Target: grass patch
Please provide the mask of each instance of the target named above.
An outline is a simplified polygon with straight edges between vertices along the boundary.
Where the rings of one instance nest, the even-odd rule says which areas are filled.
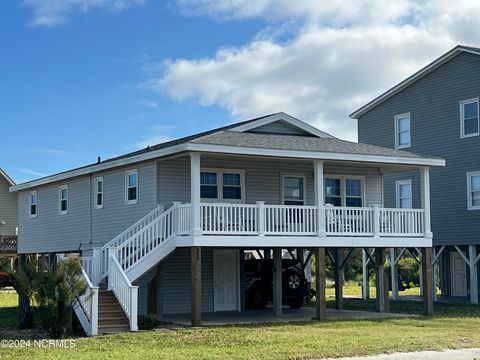
[[[357,282],[353,281],[347,281],[343,287],[344,297],[361,297],[362,293],[361,286]],[[406,289],[399,292],[399,296],[420,296],[420,287],[411,287],[410,289]],[[326,294],[327,298],[335,296],[335,290],[333,281],[327,281],[327,285]],[[373,298],[376,296],[376,290],[374,286],[370,286],[370,297]]]
[[[369,320],[353,320],[299,323],[223,326],[195,329],[154,330],[135,333],[126,333],[90,338],[76,338],[76,349],[47,348],[0,349],[0,358],[11,359],[38,358],[61,359],[115,359],[119,358],[144,359],[278,359],[336,357],[434,349],[476,347],[480,346],[480,306],[444,303],[435,305],[436,316],[430,318]],[[398,301],[391,304],[392,311],[403,313],[421,313],[423,309],[422,301]],[[367,301],[352,299],[345,299],[345,308],[355,310],[374,310],[374,300]],[[0,298],[3,304],[10,305],[16,300],[10,295]],[[328,307],[333,306],[333,301],[329,300]],[[0,324],[5,319],[0,318]]]
[[[18,296],[15,291],[8,291],[2,290],[4,291],[0,291],[0,328],[12,328],[16,327],[17,323],[17,314]]]

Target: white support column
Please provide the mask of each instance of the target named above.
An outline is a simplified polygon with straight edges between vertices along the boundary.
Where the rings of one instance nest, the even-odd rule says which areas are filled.
[[[470,289],[470,297],[471,303],[475,304],[479,304],[478,291],[478,266],[476,261],[477,259],[477,254],[476,245],[469,245],[469,255]]]
[[[191,236],[199,236],[202,234],[201,225],[201,220],[200,197],[200,153],[190,153],[191,160],[190,164],[191,170],[191,199],[192,223]]]
[[[94,248],[92,252],[93,263],[92,266],[92,273],[93,271],[91,282],[92,280],[93,285],[96,286],[99,284],[101,277],[101,260],[102,252],[101,248]]]
[[[392,300],[397,300],[399,294],[398,291],[398,269],[397,265],[395,252],[395,248],[390,248],[390,254],[391,276],[392,297]]]
[[[363,274],[362,281],[362,298],[365,300],[370,298],[369,279],[369,274],[368,267],[369,259],[365,249],[362,249],[362,270]]]
[[[258,232],[259,236],[265,236],[265,201],[257,201],[256,203],[258,207]]]
[[[314,179],[315,183],[314,187],[315,193],[315,204],[318,208],[317,215],[317,221],[318,227],[317,232],[319,237],[325,237],[326,233],[324,197],[324,170],[323,168],[324,162],[320,160],[316,160],[314,163]]]
[[[373,217],[374,235],[375,238],[379,238],[380,236],[380,210],[378,206],[376,204],[374,207]]]
[[[431,223],[430,200],[430,177],[429,173],[430,169],[429,167],[424,167],[420,169],[421,175],[421,206],[424,210],[425,214],[425,236],[428,238],[432,238]]]
[[[118,251],[117,247],[110,247],[107,249],[108,253],[108,257],[109,269],[112,269],[113,267],[113,258],[118,256]],[[107,289],[110,290],[112,289],[112,277],[110,276],[108,276],[108,285]]]

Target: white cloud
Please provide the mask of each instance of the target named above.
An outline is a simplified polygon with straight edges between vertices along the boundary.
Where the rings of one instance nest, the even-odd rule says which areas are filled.
[[[146,0],[24,0],[23,5],[32,9],[33,15],[33,19],[29,22],[33,26],[54,26],[60,24],[65,23],[74,12],[81,12],[85,13],[92,9],[101,9],[114,12],[122,11],[132,6],[144,4]]]
[[[256,17],[267,19],[266,27],[251,42],[239,47],[222,48],[210,57],[198,59],[171,59],[162,63],[166,70],[162,75],[149,81],[151,87],[167,94],[179,101],[191,100],[205,106],[217,105],[227,109],[235,119],[257,116],[278,111],[284,111],[309,122],[337,136],[348,139],[356,139],[356,122],[347,118],[348,114],[443,53],[458,43],[475,44],[480,28],[480,1],[459,0],[452,4],[446,0],[426,1],[406,0],[318,1],[262,0],[254,2],[246,0],[177,0],[182,11],[187,14],[208,16],[223,20]],[[283,29],[291,22],[298,25],[290,40],[280,42],[273,27]]]

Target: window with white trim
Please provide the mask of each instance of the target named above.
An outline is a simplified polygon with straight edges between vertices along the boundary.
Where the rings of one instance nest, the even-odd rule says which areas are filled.
[[[37,206],[38,202],[37,191],[31,191],[29,194],[29,216],[32,217],[36,217],[37,215]]]
[[[480,170],[475,172],[471,172],[467,173],[467,180],[468,204],[467,208],[470,210],[476,210],[480,209]]]
[[[94,187],[95,191],[94,196],[94,200],[95,208],[98,209],[102,209],[103,207],[103,193],[104,189],[103,184],[103,177],[96,177],[94,181]]]
[[[136,170],[130,170],[125,173],[125,200],[127,205],[134,204],[136,204],[138,200],[138,171]]]
[[[477,98],[472,99],[464,100],[460,102],[460,126],[461,130],[460,137],[463,138],[474,136],[478,136],[480,127],[479,118],[479,99]]]
[[[68,212],[68,202],[69,194],[68,185],[63,185],[59,187],[59,212],[61,215],[69,213]]]
[[[244,173],[242,170],[220,169],[202,169],[200,176],[200,191],[201,199],[211,201],[220,200],[224,200],[228,202],[243,202],[245,194],[244,191]]]
[[[364,177],[348,176],[341,176],[327,175],[324,180],[325,194],[325,204],[336,206],[360,207],[364,206]]]
[[[283,205],[305,205],[305,176],[287,175],[282,175],[283,191]]]
[[[400,181],[396,181],[396,207],[399,208],[412,208],[413,206],[412,195],[412,184],[411,180],[398,180]]]
[[[411,146],[411,128],[410,124],[411,122],[410,117],[410,113],[404,113],[406,114],[395,115],[394,120],[395,118],[395,148],[399,149],[406,148]]]

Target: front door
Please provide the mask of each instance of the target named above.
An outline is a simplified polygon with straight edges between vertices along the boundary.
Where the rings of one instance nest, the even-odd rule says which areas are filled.
[[[213,253],[214,283],[214,311],[221,311],[238,310],[238,251],[230,249],[214,249]]]
[[[451,282],[452,296],[457,297],[466,297],[467,295],[466,262],[458,252],[451,252]]]

